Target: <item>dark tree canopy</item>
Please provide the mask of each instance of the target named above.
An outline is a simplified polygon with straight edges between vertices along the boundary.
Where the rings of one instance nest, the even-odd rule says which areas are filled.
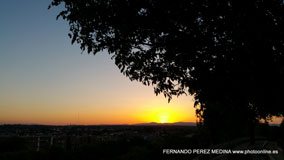
[[[53,0],[51,6],[57,6],[64,3],[65,9],[57,16],[69,21],[70,31],[69,35],[73,42],[80,43],[81,49],[93,54],[106,49],[112,56],[122,73],[131,79],[139,81],[146,85],[153,85],[156,94],[163,94],[170,99],[174,96],[178,96],[182,94],[190,94],[194,96],[196,102],[197,114],[207,123],[214,123],[214,119],[219,116],[225,119],[237,119],[245,123],[249,120],[265,119],[271,116],[284,114],[283,100],[284,96],[284,6],[282,0],[179,0],[175,1],[171,0]]]

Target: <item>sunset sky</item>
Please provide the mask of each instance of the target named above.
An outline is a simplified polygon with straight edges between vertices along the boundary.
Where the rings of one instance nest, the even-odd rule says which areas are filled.
[[[81,51],[78,45],[71,45],[71,40],[67,37],[69,29],[68,23],[61,19],[57,20],[55,19],[61,8],[53,8],[48,11],[48,6],[52,0],[0,0],[0,124],[19,124],[54,124],[58,125],[81,124],[130,124],[152,122],[166,123],[167,122],[196,122],[195,111],[193,107],[193,98],[190,96],[183,96],[173,99],[170,104],[162,95],[156,97],[152,86],[145,86],[138,82],[132,82],[126,77],[122,75],[107,53],[99,53],[94,56]],[[277,119],[275,123],[279,123],[282,119]]]
[[[99,53],[95,56],[82,53],[77,45],[72,45],[68,36],[68,24],[61,19],[56,22],[56,16],[60,8],[47,9],[51,0],[1,0],[0,3],[0,115],[0,124],[13,123],[38,124],[128,124],[150,122],[166,122],[187,121],[196,122],[192,97],[186,96],[175,98],[170,103],[161,95],[156,97],[152,86],[144,86],[137,82],[132,82],[121,74],[107,53]]]

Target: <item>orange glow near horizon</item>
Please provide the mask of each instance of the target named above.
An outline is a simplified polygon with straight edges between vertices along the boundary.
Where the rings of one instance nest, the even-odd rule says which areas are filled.
[[[155,107],[157,108],[153,108],[153,110],[143,119],[148,122],[165,123],[170,123],[182,121],[191,121],[188,119],[189,120],[185,120],[185,115],[181,114],[183,113],[178,113],[180,112],[174,109],[176,108],[164,107]]]
[[[0,107],[0,123],[5,124],[10,123],[15,124],[33,124],[68,125],[83,125],[118,124],[127,124],[148,123],[152,122],[161,123],[186,122],[196,122],[195,115],[191,97],[185,96],[173,99],[169,104],[166,99],[161,96],[157,97],[149,91],[149,95],[145,98],[142,98],[136,95],[134,97],[109,101],[106,99],[102,102],[95,100],[91,97],[83,102],[70,104],[68,105],[61,103],[52,105],[48,104],[44,104],[36,106],[29,102],[27,106],[23,103],[11,103],[10,108]]]
[[[150,122],[163,123],[184,122],[194,122],[196,121],[195,112],[193,106],[193,102],[190,97],[183,96],[185,97],[181,97],[174,99],[169,103],[167,103],[167,100],[161,97],[161,98],[152,99],[146,102],[140,106],[139,107],[141,110],[137,112],[144,113],[137,117],[139,122]]]

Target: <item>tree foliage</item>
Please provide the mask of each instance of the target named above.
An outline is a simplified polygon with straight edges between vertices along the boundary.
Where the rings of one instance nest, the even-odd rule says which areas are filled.
[[[82,50],[94,54],[100,51],[107,50],[112,57],[122,73],[132,80],[137,80],[146,85],[153,85],[156,94],[163,94],[170,99],[174,96],[178,96],[182,94],[189,94],[194,96],[197,115],[208,123],[214,122],[218,116],[227,119],[239,119],[247,123],[247,119],[254,120],[265,118],[275,115],[284,115],[282,100],[284,96],[284,7],[282,0],[251,0],[245,1],[233,0],[149,0],[54,0],[50,6],[64,5],[64,9],[58,16],[69,22],[70,28],[69,35],[73,43],[79,43]]]

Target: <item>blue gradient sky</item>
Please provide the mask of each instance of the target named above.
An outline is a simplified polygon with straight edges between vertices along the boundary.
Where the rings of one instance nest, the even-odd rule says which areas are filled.
[[[182,96],[168,104],[166,99],[162,96],[155,96],[152,87],[147,87],[137,82],[132,82],[121,74],[108,54],[104,53],[100,53],[95,56],[85,53],[81,54],[81,51],[77,45],[72,45],[68,36],[68,24],[62,20],[56,21],[56,16],[60,8],[47,9],[50,2],[49,0],[0,0],[0,7],[0,107],[0,123],[32,123],[55,124],[106,124],[135,123],[156,121],[157,122],[161,121],[161,117],[166,118],[168,122],[181,121],[195,121],[195,112],[193,106],[192,96]]]

